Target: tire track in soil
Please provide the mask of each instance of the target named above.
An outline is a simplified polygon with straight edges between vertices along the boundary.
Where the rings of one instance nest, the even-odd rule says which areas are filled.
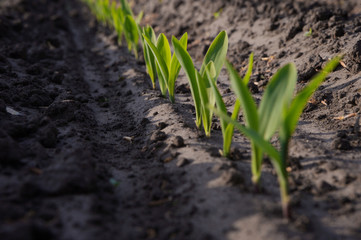
[[[106,181],[112,181],[113,191],[105,197],[99,199],[98,206],[106,209],[106,214],[102,214],[99,223],[104,232],[100,235],[102,239],[141,239],[145,238],[168,239],[172,236],[176,239],[184,239],[189,232],[190,226],[172,217],[172,192],[176,187],[176,179],[182,178],[176,174],[171,176],[157,158],[150,159],[153,153],[148,154],[141,151],[147,142],[149,131],[148,122],[144,120],[144,113],[134,112],[134,109],[128,110],[127,104],[131,104],[133,97],[131,93],[133,87],[132,80],[141,81],[143,86],[144,73],[139,73],[140,67],[126,49],[115,47],[102,32],[95,33],[87,29],[88,19],[70,18],[69,23],[76,49],[80,54],[76,54],[78,67],[85,82],[89,87],[89,96],[94,101],[89,101],[88,106],[93,112],[97,125],[93,137],[93,154],[96,160],[96,166],[106,173],[104,177]],[[76,3],[67,3],[68,10],[85,8]],[[118,75],[118,71],[125,73],[126,77]],[[89,12],[83,12],[82,16],[89,15]]]

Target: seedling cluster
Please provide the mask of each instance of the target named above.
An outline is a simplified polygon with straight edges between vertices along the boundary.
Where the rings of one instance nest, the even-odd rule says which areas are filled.
[[[212,120],[214,113],[220,118],[223,140],[223,148],[222,152],[225,157],[229,157],[234,127],[250,139],[252,155],[251,159],[252,181],[257,189],[260,183],[264,155],[268,155],[278,176],[283,213],[284,217],[289,217],[289,207],[288,174],[286,170],[289,159],[289,144],[291,137],[295,130],[302,112],[313,92],[317,89],[327,76],[340,62],[340,57],[334,57],[296,96],[294,93],[297,80],[297,71],[295,65],[291,63],[280,68],[268,83],[259,106],[255,102],[249,89],[248,84],[252,73],[253,61],[253,54],[250,55],[248,69],[244,77],[240,77],[238,73],[226,59],[228,47],[228,37],[225,31],[220,32],[210,46],[204,58],[200,70],[196,69],[187,48],[188,36],[186,32],[180,39],[172,36],[173,55],[167,37],[162,33],[157,37],[151,26],[140,27],[140,23],[143,13],[135,17],[127,1],[123,0],[118,5],[115,1],[103,0],[83,0],[90,8],[100,22],[115,29],[118,35],[118,42],[121,46],[123,37],[126,39],[128,49],[138,58],[138,45],[141,40],[146,67],[154,89],[156,86],[156,79],[158,79],[159,88],[164,97],[168,94],[170,100],[173,104],[175,100],[174,90],[175,82],[182,67],[188,79],[195,108],[196,116],[195,122],[198,129],[203,127],[206,136],[210,138]],[[233,108],[232,116],[228,115],[226,106],[217,86],[217,80],[224,63],[229,74],[232,89],[237,98]],[[276,135],[278,139],[280,148],[273,147],[270,139]],[[237,119],[241,110],[246,124],[241,124]]]

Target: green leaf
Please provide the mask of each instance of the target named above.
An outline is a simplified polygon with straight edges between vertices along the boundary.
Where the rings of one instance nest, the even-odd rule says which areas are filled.
[[[119,6],[117,9],[115,2],[113,2],[112,6],[112,10],[111,12],[113,20],[113,24],[118,36],[118,44],[121,45],[122,43],[122,39],[124,28],[124,18],[122,10]]]
[[[281,123],[282,114],[285,106],[288,106],[291,101],[293,94],[294,89],[297,81],[297,72],[296,68],[294,64],[288,64],[283,67],[272,77],[267,86],[259,107],[258,111],[259,115],[259,132],[267,141],[279,127]]]
[[[138,15],[135,20],[135,22],[139,25],[144,15],[144,13],[142,10]]]
[[[129,5],[127,0],[120,0],[121,6],[124,13],[124,15],[129,15],[133,17],[133,13]]]
[[[184,70],[188,78],[190,85],[192,95],[195,106],[196,114],[196,124],[198,128],[200,127],[201,123],[201,105],[198,87],[196,77],[196,72],[191,58],[189,54],[183,47],[179,41],[174,37],[172,37],[172,42],[176,56],[180,64]]]
[[[171,102],[174,102],[174,96],[175,82],[179,74],[181,67],[181,66],[175,54],[173,54],[170,65],[168,85],[169,99],[170,97]],[[181,45],[184,49],[187,49],[188,35],[186,32],[179,40]]]
[[[201,102],[201,106],[202,120],[204,129],[206,136],[210,136],[211,119],[210,118],[210,109],[206,107],[210,104],[209,101],[208,94],[206,86],[206,81],[208,81],[208,77],[206,74],[203,78],[197,70],[196,72],[196,78],[200,95]]]
[[[254,57],[253,51],[250,55],[249,59],[248,68],[246,74],[243,79],[244,82],[247,87],[248,84],[252,73],[253,67],[253,55]]]
[[[216,70],[213,61],[210,61],[207,66],[206,69],[206,73],[203,78],[204,78],[204,82],[206,87],[206,91],[208,96],[208,104],[214,106],[216,102],[216,98],[210,85],[209,82],[212,81],[216,82]],[[213,112],[214,111],[210,110],[209,115],[209,119],[210,123],[212,122]],[[209,126],[209,130],[210,128],[212,126]],[[207,79],[208,77],[208,81]],[[206,108],[206,105],[205,106]]]
[[[232,123],[228,123],[228,124],[225,131],[224,130],[223,143],[223,154],[226,156],[228,156],[230,152],[231,142],[232,144],[232,139],[234,132],[234,126]],[[238,99],[237,99],[235,103],[233,112],[231,117],[233,120],[237,120],[240,108],[240,103]]]
[[[164,60],[161,54],[158,50],[158,49],[152,42],[148,37],[143,34],[143,37],[145,41],[150,48],[151,52],[153,53],[158,66],[159,66],[160,73],[161,73],[164,79],[168,79],[169,75],[168,74],[168,70],[167,65]]]
[[[132,16],[128,15],[125,18],[124,26],[125,30],[125,34],[128,45],[128,49],[131,50],[133,49],[134,51],[135,56],[137,57],[137,46],[139,39],[138,30],[138,26]]]
[[[153,89],[155,89],[155,85],[156,71],[157,71],[156,66],[156,62],[153,54],[149,47],[144,40],[143,36],[142,35],[143,41],[144,57],[147,69],[147,71],[151,79],[152,83]],[[143,34],[154,43],[156,42],[156,39],[154,31],[151,26],[146,26],[148,27],[143,28]]]
[[[313,93],[320,85],[325,79],[327,75],[335,69],[338,65],[342,57],[341,56],[337,56],[327,63],[324,69],[314,77],[304,89],[300,92],[299,92],[292,102],[290,106],[284,121],[284,125],[285,137],[287,138],[291,136],[296,128],[299,119],[303,111],[303,110],[307,103],[309,98],[311,97]]]
[[[157,48],[159,52],[160,55],[164,61],[166,65],[166,68],[167,74],[160,73],[160,66],[157,65],[157,69],[158,75],[159,85],[163,96],[166,96],[166,94],[168,87],[169,72],[171,59],[171,52],[168,40],[167,39],[163,33],[159,35],[157,42]]]
[[[279,163],[281,162],[280,154],[279,153],[275,147],[270,143],[268,141],[264,140],[262,136],[253,129],[243,126],[235,120],[234,120],[226,114],[223,113],[217,109],[214,109],[214,113],[222,118],[229,123],[231,123],[240,131],[246,136],[252,140],[258,147],[268,155]]]
[[[226,114],[227,113],[227,109],[225,104],[219,91],[216,85],[216,82],[212,79],[208,79],[212,90],[213,90],[213,94],[214,94],[217,107],[220,111]],[[222,132],[223,136],[225,134],[225,130],[227,127],[228,123],[221,118],[220,119]]]
[[[214,40],[210,46],[205,56],[201,67],[200,73],[203,77],[205,70],[205,69],[209,62],[213,60],[216,72],[215,80],[216,79],[217,79],[219,75],[225,61],[226,56],[228,48],[228,37],[226,32],[222,30]]]
[[[240,78],[237,72],[229,62],[226,62],[226,66],[230,76],[231,84],[233,90],[236,94],[237,97],[240,101],[242,107],[244,111],[244,116],[246,121],[246,125],[255,130],[258,131],[258,127],[259,121],[258,116],[257,107],[248,88],[244,81]],[[254,56],[252,55],[249,57],[251,58]]]
[[[163,33],[161,33],[158,38],[157,41],[157,45],[156,45],[159,52],[167,66],[167,69],[170,69],[171,57],[171,52],[169,43],[166,37]],[[165,79],[168,80],[168,79],[169,78]]]

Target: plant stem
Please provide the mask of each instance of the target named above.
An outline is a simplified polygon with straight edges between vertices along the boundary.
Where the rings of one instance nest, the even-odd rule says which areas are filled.
[[[286,165],[288,161],[289,142],[289,138],[286,140],[281,140],[281,162],[279,178],[280,189],[281,193],[282,209],[284,218],[290,218],[290,214],[289,203],[290,199],[288,189],[288,173],[286,169]]]
[[[224,138],[223,141],[223,152],[222,150],[223,154],[222,155],[227,158],[229,157],[230,153],[229,148]],[[225,137],[226,136],[222,137],[225,138]]]
[[[280,176],[279,180],[280,184],[281,197],[282,207],[283,217],[288,219],[289,217],[290,219],[290,214],[289,203],[290,199],[288,191],[288,183],[287,176]]]
[[[252,181],[256,189],[256,191],[258,191],[260,187],[261,168],[262,163],[263,153],[256,145],[252,140],[251,147],[251,155],[252,153],[251,160],[252,179]]]

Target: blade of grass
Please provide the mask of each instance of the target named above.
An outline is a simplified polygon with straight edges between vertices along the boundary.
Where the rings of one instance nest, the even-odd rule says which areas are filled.
[[[193,62],[188,52],[184,49],[179,41],[179,40],[174,37],[173,36],[172,41],[172,42],[176,56],[180,64],[184,70],[188,78],[195,107],[196,117],[196,124],[197,128],[199,128],[201,124],[201,105],[197,81],[196,78],[196,70],[195,70]]]
[[[157,71],[156,67],[156,63],[154,57],[154,55],[147,44],[142,35],[143,41],[143,51],[144,57],[146,64],[147,71],[149,76],[150,76],[152,82],[152,86],[154,90],[156,86],[156,81],[155,83],[156,77],[156,71]],[[154,30],[150,26],[146,26],[148,27],[143,28],[143,33],[153,44],[157,42],[156,41]]]
[[[203,126],[206,136],[209,137],[210,135],[210,128],[211,122],[209,118],[210,112],[210,110],[204,106],[207,106],[209,103],[208,95],[207,93],[207,89],[205,83],[207,80],[207,76],[203,77],[202,77],[198,71],[196,71],[196,79],[198,86],[200,96],[201,104],[201,110]]]
[[[161,74],[164,79],[168,79],[169,77],[168,69],[167,65],[158,49],[152,42],[148,37],[143,34],[143,37],[146,43],[149,47],[154,56],[155,59],[159,68]]]
[[[297,94],[297,95],[292,102],[286,117],[284,121],[286,136],[291,136],[293,133],[296,127],[303,110],[306,105],[308,100],[314,92],[324,80],[328,74],[334,70],[338,65],[342,57],[339,56],[332,59],[325,67],[321,72],[317,74],[301,92]]]
[[[127,15],[125,18],[124,26],[125,30],[125,35],[128,45],[128,49],[129,51],[133,50],[135,57],[138,58],[138,42],[139,40],[138,27],[134,19],[131,15]]]
[[[257,107],[245,82],[239,77],[238,73],[228,61],[226,63],[226,67],[229,73],[231,84],[233,90],[236,94],[237,98],[240,100],[242,108],[244,109],[244,113],[246,122],[246,126],[250,127],[256,131],[258,131],[258,125],[259,120],[258,119]],[[253,63],[253,56],[251,53],[250,59],[250,63]]]
[[[234,126],[232,123],[228,123],[223,138],[223,153],[225,157],[229,156],[231,147],[232,139],[234,132]],[[233,112],[231,118],[234,120],[236,120],[238,116],[240,109],[240,103],[238,99],[237,99],[235,103]]]
[[[161,33],[158,38],[157,43],[157,48],[159,52],[160,56],[164,61],[166,65],[166,69],[163,70],[168,72],[165,76],[164,74],[160,72],[160,68],[157,64],[157,69],[158,75],[159,85],[163,96],[165,97],[167,92],[168,86],[169,71],[170,67],[171,57],[171,52],[169,43],[167,39],[163,33]]]
[[[170,74],[168,82],[168,89],[169,97],[172,103],[174,103],[174,98],[175,82],[179,74],[181,67],[181,66],[176,56],[176,54],[173,54],[170,65],[170,68],[169,72]],[[187,49],[188,35],[186,32],[180,39],[179,41],[181,45],[184,49]]]
[[[279,152],[277,150],[272,144],[267,141],[263,139],[263,137],[253,129],[243,126],[238,122],[230,117],[226,114],[223,113],[217,109],[213,107],[210,106],[208,107],[213,108],[214,113],[226,121],[226,122],[231,123],[243,134],[254,141],[264,152],[276,161],[279,162],[281,161]]]
[[[200,73],[203,77],[205,70],[206,67],[211,60],[212,62],[213,60],[216,71],[215,79],[217,79],[223,66],[226,56],[228,49],[228,37],[226,32],[222,30],[213,41],[208,50],[205,56],[200,70]]]
[[[121,6],[123,11],[125,15],[129,15],[133,17],[133,13],[129,5],[127,0],[120,0]]]
[[[286,104],[288,105],[290,103],[296,83],[297,79],[297,72],[296,68],[294,64],[287,64],[279,70],[275,74],[268,83],[260,104],[258,111],[260,124],[259,127],[259,132],[267,141],[279,127],[281,123],[282,113]]]
[[[240,102],[243,109],[245,120],[246,126],[252,129],[257,132],[259,131],[259,118],[256,104],[253,99],[249,89],[247,87],[246,83],[240,77],[237,72],[229,62],[226,62],[226,66],[230,76],[231,84],[232,88]],[[262,150],[251,140],[251,149],[252,153],[251,158],[252,180],[256,187],[258,188],[259,183],[261,175],[261,168],[263,159],[263,155]],[[250,75],[250,69],[252,69],[253,61],[253,53],[251,53],[249,61],[249,69],[246,75],[246,80],[249,81]]]

